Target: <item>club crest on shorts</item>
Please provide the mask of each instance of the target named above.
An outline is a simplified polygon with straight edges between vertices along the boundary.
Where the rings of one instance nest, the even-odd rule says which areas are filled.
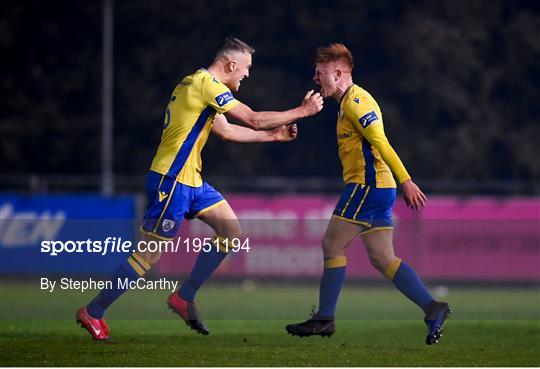
[[[174,228],[175,224],[175,222],[171,220],[167,219],[165,219],[162,224],[162,228],[164,232],[168,232]]]

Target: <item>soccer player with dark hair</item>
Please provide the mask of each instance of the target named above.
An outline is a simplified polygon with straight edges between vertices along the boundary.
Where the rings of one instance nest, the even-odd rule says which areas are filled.
[[[291,141],[297,134],[297,126],[289,124],[299,119],[319,113],[323,106],[323,100],[319,93],[308,92],[299,106],[286,111],[269,111],[255,112],[246,105],[235,99],[232,93],[238,91],[241,81],[249,75],[254,49],[236,38],[227,38],[224,45],[217,53],[211,65],[183,78],[173,91],[166,110],[161,141],[151,165],[146,184],[148,203],[141,230],[143,240],[169,240],[175,237],[183,219],[198,218],[210,226],[215,233],[212,247],[209,252],[200,252],[191,272],[178,291],[168,297],[167,304],[175,312],[193,329],[204,335],[210,333],[199,317],[194,298],[198,290],[226,257],[231,240],[239,237],[241,232],[237,217],[222,195],[201,177],[202,163],[201,152],[211,132],[226,140],[237,142]],[[109,339],[109,329],[103,318],[107,308],[127,290],[116,286],[119,279],[136,280],[144,275],[159,261],[160,252],[144,252],[134,251],[113,273],[111,278],[113,289],[104,289],[87,305],[79,309],[76,315],[77,320],[97,340]],[[229,124],[227,118],[242,125]]]
[[[413,269],[394,254],[392,210],[396,196],[395,176],[402,187],[405,201],[408,207],[418,211],[424,206],[427,198],[413,181],[385,135],[381,110],[373,96],[352,81],[353,58],[350,52],[343,44],[337,43],[318,48],[316,53],[314,81],[320,86],[320,93],[324,98],[331,97],[339,102],[337,125],[337,134],[339,154],[343,169],[343,177],[346,187],[334,211],[323,239],[324,270],[320,285],[319,309],[310,319],[302,323],[287,325],[286,329],[290,334],[303,337],[313,335],[330,336],[335,332],[334,314],[339,295],[345,276],[346,263],[345,250],[352,240],[359,235],[365,245],[372,265],[392,282],[398,290],[423,310],[428,328],[426,344],[435,344],[442,335],[442,326],[451,311],[447,303],[435,301]]]

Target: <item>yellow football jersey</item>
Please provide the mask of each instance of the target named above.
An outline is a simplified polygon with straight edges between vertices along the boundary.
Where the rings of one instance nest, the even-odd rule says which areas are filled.
[[[214,77],[205,69],[201,69],[186,77],[177,85],[172,94],[166,111],[161,141],[151,165],[151,170],[176,179],[180,183],[199,188],[202,184],[201,172],[202,168],[201,152],[209,136],[216,113],[222,114],[230,110],[239,103],[228,88]]]
[[[385,136],[381,111],[377,103],[369,93],[357,85],[352,85],[345,93],[341,100],[338,114],[337,131],[339,154],[343,169],[343,179],[345,183],[357,183],[382,188],[396,188],[396,183],[392,175],[392,171],[401,184],[410,177],[402,163]]]

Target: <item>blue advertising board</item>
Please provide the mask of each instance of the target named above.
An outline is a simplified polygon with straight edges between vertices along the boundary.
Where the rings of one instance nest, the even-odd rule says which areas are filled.
[[[135,200],[133,196],[123,196],[105,197],[98,195],[0,195],[0,275],[37,275],[45,273],[72,275],[105,274],[110,273],[125,256],[125,252],[110,252],[113,245],[128,241],[135,242]],[[89,247],[98,243],[107,244],[108,249],[102,248],[101,252],[95,247]],[[55,241],[54,247],[50,246]]]

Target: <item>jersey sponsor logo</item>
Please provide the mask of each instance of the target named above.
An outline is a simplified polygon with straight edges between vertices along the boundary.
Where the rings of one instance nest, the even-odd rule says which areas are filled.
[[[225,105],[231,101],[234,100],[234,97],[231,92],[228,91],[217,96],[215,99],[218,105],[221,107]]]
[[[162,228],[164,232],[168,232],[174,228],[175,224],[175,222],[171,220],[167,219],[165,219],[162,224]]]
[[[354,98],[353,101],[358,104],[359,104],[360,100],[359,98]]]
[[[168,194],[166,192],[162,191],[160,191],[159,194],[159,202],[162,202],[166,197],[167,199]]]
[[[374,111],[372,111],[359,118],[359,121],[363,128],[367,128],[371,123],[379,119],[377,115]]]

